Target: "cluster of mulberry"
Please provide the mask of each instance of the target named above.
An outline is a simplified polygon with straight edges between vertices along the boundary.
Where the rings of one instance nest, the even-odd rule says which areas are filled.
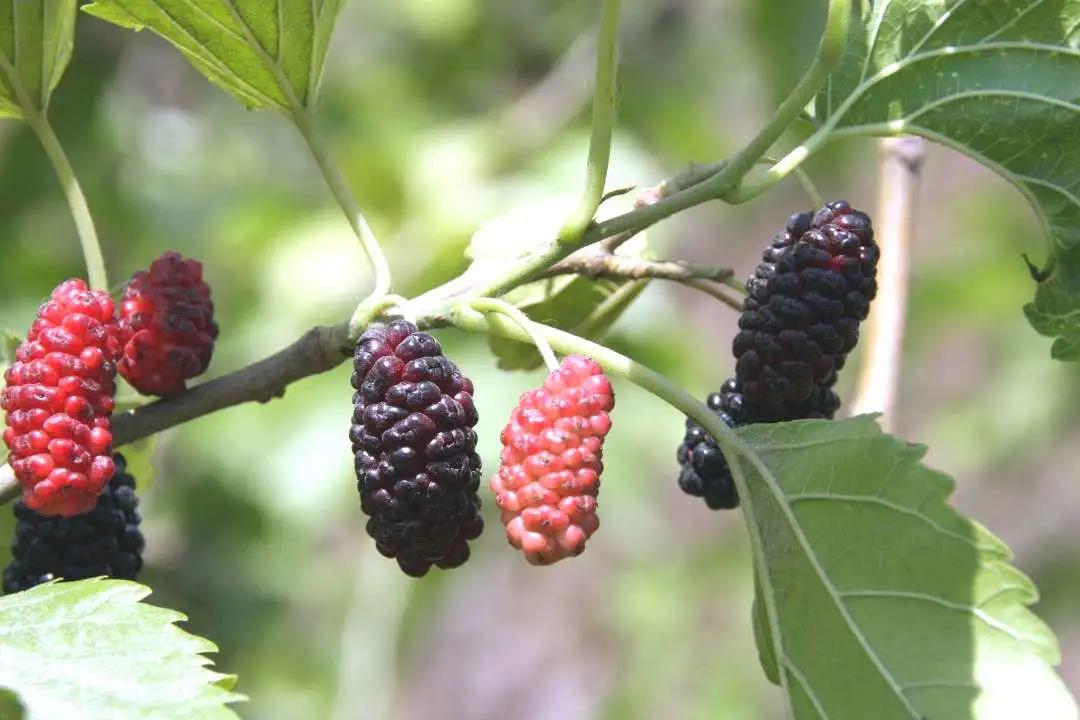
[[[120,308],[119,326],[123,343],[119,372],[140,393],[165,397],[185,391],[186,380],[204,373],[210,362],[218,329],[213,316],[214,310],[209,286],[203,281],[202,265],[175,252],[167,252],[151,264],[149,270],[135,273],[125,288]]]
[[[524,393],[500,436],[503,446],[500,469],[490,482],[510,544],[524,552],[527,562],[536,565],[546,565],[582,553],[586,542],[600,525],[596,511],[602,465],[602,443],[611,426],[610,412],[614,405],[614,395],[610,384],[597,363],[585,357],[572,355],[565,358],[558,369],[550,373],[541,388]]]
[[[24,493],[15,508],[18,525],[13,562],[4,573],[4,588],[9,593],[57,577],[72,579],[102,575],[132,579],[141,567],[142,536],[139,532],[133,479],[125,472],[122,457],[112,453],[111,415],[115,407],[116,377],[118,370],[140,393],[168,395],[184,390],[184,380],[205,371],[217,333],[208,286],[203,282],[201,264],[170,251],[154,262],[148,271],[135,273],[125,290],[118,320],[114,300],[105,292],[89,289],[81,278],[63,281],[41,307],[6,376],[0,404],[5,414],[4,441],[10,451],[9,462]]]
[[[70,517],[93,509],[97,497],[114,473],[111,445],[110,417],[115,405],[115,380],[118,369],[140,392],[165,395],[182,391],[185,379],[205,371],[217,333],[208,286],[202,281],[201,264],[170,251],[154,262],[149,271],[136,273],[126,288],[118,322],[115,305],[108,293],[89,289],[81,278],[61,283],[41,307],[26,339],[16,351],[16,360],[5,374],[6,387],[0,395],[0,406],[5,412],[4,440],[10,451],[9,462],[23,490],[23,501],[29,509],[44,515]]]
[[[733,341],[737,375],[708,399],[708,404],[728,426],[809,418],[832,418],[841,403],[832,388],[849,352],[857,345],[859,322],[865,319],[877,290],[876,269],[879,256],[870,218],[842,201],[833,201],[814,213],[801,213],[791,216],[784,231],[775,237],[747,285],[748,294],[739,321],[740,331]],[[734,507],[738,500],[731,472],[713,438],[692,420],[688,420],[686,435],[676,454],[681,467],[679,486],[687,493],[704,498],[709,507],[716,509]]]
[[[112,298],[76,279],[63,282],[41,308],[6,377],[0,405],[7,415],[4,439],[24,498],[14,506],[18,523],[12,562],[3,574],[4,592],[15,592],[55,578],[136,577],[143,547],[134,483],[121,456],[112,454],[110,424],[118,372],[142,393],[167,397],[184,391],[187,380],[206,371],[218,333],[211,296],[199,263],[170,251],[128,282],[117,319]],[[350,433],[362,510],[370,517],[366,529],[380,551],[413,577],[462,565],[470,555],[469,544],[483,529],[478,492],[480,476],[473,383],[443,354],[439,341],[405,320],[371,326],[356,342],[352,380],[354,408]],[[768,248],[750,281],[733,347],[736,373],[707,404],[727,426],[833,416],[840,404],[833,387],[875,295],[878,254],[869,217],[840,200],[812,213],[795,214]],[[537,389],[524,393],[502,432],[501,467],[490,482],[509,542],[533,565],[546,565],[580,554],[599,526],[597,511],[604,439],[610,429],[615,394],[598,363],[572,354]],[[712,436],[690,420],[678,454],[681,488],[714,509],[735,507],[738,498],[731,471]]]
[[[14,506],[14,514],[17,522],[11,562],[3,572],[3,589],[5,593],[14,593],[54,579],[75,580],[99,576],[134,580],[142,566],[143,536],[139,529],[140,518],[134,478],[126,472],[126,463],[121,454],[113,456],[116,472],[98,497],[92,510],[69,517],[52,517],[41,515],[19,500]]]
[[[354,410],[350,432],[362,509],[370,517],[366,529],[383,555],[395,559],[407,575],[423,577],[433,565],[445,569],[461,566],[469,557],[468,541],[477,538],[483,529],[478,492],[482,462],[475,451],[478,415],[473,400],[473,383],[444,355],[437,340],[411,323],[399,320],[368,329],[358,340],[354,358]]]

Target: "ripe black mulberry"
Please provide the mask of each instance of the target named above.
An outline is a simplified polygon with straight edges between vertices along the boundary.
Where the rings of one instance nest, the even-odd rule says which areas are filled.
[[[143,536],[139,528],[141,520],[137,507],[138,501],[135,491],[135,478],[126,471],[126,463],[122,455],[114,454],[113,461],[116,471],[90,511],[70,517],[52,517],[42,515],[29,508],[22,500],[15,503],[16,535],[12,548],[13,559],[3,573],[4,593],[14,593],[54,579],[76,580],[99,576],[121,579],[135,579],[142,566]]]
[[[790,218],[784,231],[777,235],[763,253],[763,260],[747,283],[747,295],[739,321],[740,330],[733,342],[736,376],[726,382],[722,391],[709,397],[709,404],[729,426],[810,418],[833,418],[841,401],[832,388],[848,354],[857,344],[859,323],[866,318],[877,290],[876,271],[879,255],[870,218],[843,201],[833,201],[814,213],[797,213]],[[704,497],[711,508],[733,507],[739,503],[731,473],[714,440],[696,423],[688,419],[686,436],[677,453],[681,469],[679,484],[689,494]]]
[[[433,565],[445,569],[461,566],[469,557],[468,541],[478,537],[483,529],[478,492],[482,464],[475,450],[478,415],[473,400],[473,385],[443,353],[438,341],[409,322],[397,319],[383,326],[370,327],[358,340],[354,358],[354,410],[350,432],[362,509],[370,517],[366,528],[382,555],[395,559],[406,575],[423,577]]]

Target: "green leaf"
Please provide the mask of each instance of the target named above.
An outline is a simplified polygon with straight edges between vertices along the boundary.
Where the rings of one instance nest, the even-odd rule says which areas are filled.
[[[775,651],[775,647],[770,630],[766,611],[763,607],[763,593],[756,569],[754,575],[754,587],[755,593],[751,611],[752,626],[756,645],[759,655],[759,661],[768,680],[777,685],[781,684]]]
[[[925,449],[883,434],[869,415],[842,421],[809,421],[745,427],[738,432],[754,452],[734,458],[744,488],[743,507],[751,526],[759,578],[759,600],[766,618],[756,637],[774,647],[760,649],[763,658],[774,660],[795,718],[839,718],[980,720],[1037,717],[1041,720],[1076,720],[1077,706],[1052,668],[1061,660],[1055,636],[1027,607],[1038,598],[1033,584],[1010,564],[1008,547],[982,527],[959,514],[945,502],[954,485],[948,477],[921,464]]]
[[[201,654],[217,650],[213,643],[180,630],[174,623],[187,619],[182,614],[138,602],[150,593],[150,589],[133,582],[97,579],[47,584],[0,598],[0,685],[16,693],[28,720],[56,720],[63,717],[84,720],[236,720],[236,716],[225,704],[244,699],[221,686],[224,676],[205,667],[211,663]]]
[[[917,134],[957,149],[999,173],[1014,184],[1033,205],[1050,233],[1052,274],[1038,286],[1035,301],[1024,309],[1036,331],[1056,339],[1052,352],[1057,359],[1080,360],[1080,0],[880,0],[864,11],[865,23],[854,23],[847,55],[817,100],[816,116],[823,124],[818,136]]]
[[[343,0],[98,0],[82,8],[88,13],[118,25],[137,30],[148,28],[169,41],[208,79],[232,94],[250,108],[274,108],[288,111],[299,106],[310,107],[317,98],[332,32]]]
[[[73,50],[76,0],[0,0],[0,116],[22,117],[28,112],[46,112],[52,92],[58,84],[69,62]]]

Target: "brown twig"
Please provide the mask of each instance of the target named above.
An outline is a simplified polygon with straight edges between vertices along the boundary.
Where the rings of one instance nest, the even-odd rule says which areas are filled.
[[[639,279],[652,278],[683,282],[699,279],[724,282],[733,276],[733,271],[729,268],[719,267],[676,261],[655,261],[601,252],[587,252],[573,255],[558,263],[538,275],[540,279],[569,274],[576,274],[596,278],[602,277],[628,279]]]
[[[877,236],[881,251],[879,290],[867,323],[866,342],[855,399],[851,406],[852,414],[882,412],[881,425],[886,432],[893,430],[896,422],[895,410],[899,387],[900,359],[905,328],[910,271],[910,257],[914,236],[915,205],[921,178],[921,170],[925,157],[925,141],[917,137],[885,138],[879,141],[879,196],[877,214]]]
[[[347,325],[312,328],[291,345],[268,357],[231,373],[196,386],[176,397],[157,401],[117,415],[113,419],[114,444],[118,447],[223,409],[249,402],[267,402],[283,395],[290,384],[306,377],[328,371],[343,363],[350,353]],[[720,293],[720,284],[731,279],[731,269],[675,262],[658,262],[595,253],[578,257],[572,256],[541,273],[540,277],[571,273],[585,274],[593,277],[616,277],[630,279],[658,278],[678,281],[708,292],[730,305],[734,301]],[[8,502],[18,495],[19,487],[6,463],[0,469],[0,503]],[[437,306],[436,297],[447,299],[468,294],[469,286],[458,279],[441,287],[428,302]],[[427,316],[420,321],[425,328],[442,325],[437,316]]]
[[[283,396],[288,385],[306,377],[330,370],[344,362],[349,353],[345,343],[348,328],[344,325],[312,328],[290,346],[264,359],[231,373],[199,385],[174,398],[160,400],[114,416],[112,428],[114,443],[118,447],[211,413],[248,402],[265,402]],[[19,486],[8,464],[0,466],[0,504],[14,499],[19,494]]]
[[[684,280],[682,284],[706,293],[730,307],[736,311],[741,312],[743,309],[743,302],[741,298],[735,298],[728,294],[719,284],[703,279]]]

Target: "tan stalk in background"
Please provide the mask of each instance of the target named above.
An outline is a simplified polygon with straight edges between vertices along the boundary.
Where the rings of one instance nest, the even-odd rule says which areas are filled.
[[[883,413],[880,422],[886,432],[896,431],[896,407],[900,376],[900,362],[905,328],[912,248],[915,238],[915,208],[925,156],[925,140],[915,137],[883,138],[878,143],[879,170],[878,185],[879,193],[875,224],[877,238],[882,257],[879,267],[879,291],[867,322],[861,368],[854,401],[850,406],[852,415],[873,412]]]

